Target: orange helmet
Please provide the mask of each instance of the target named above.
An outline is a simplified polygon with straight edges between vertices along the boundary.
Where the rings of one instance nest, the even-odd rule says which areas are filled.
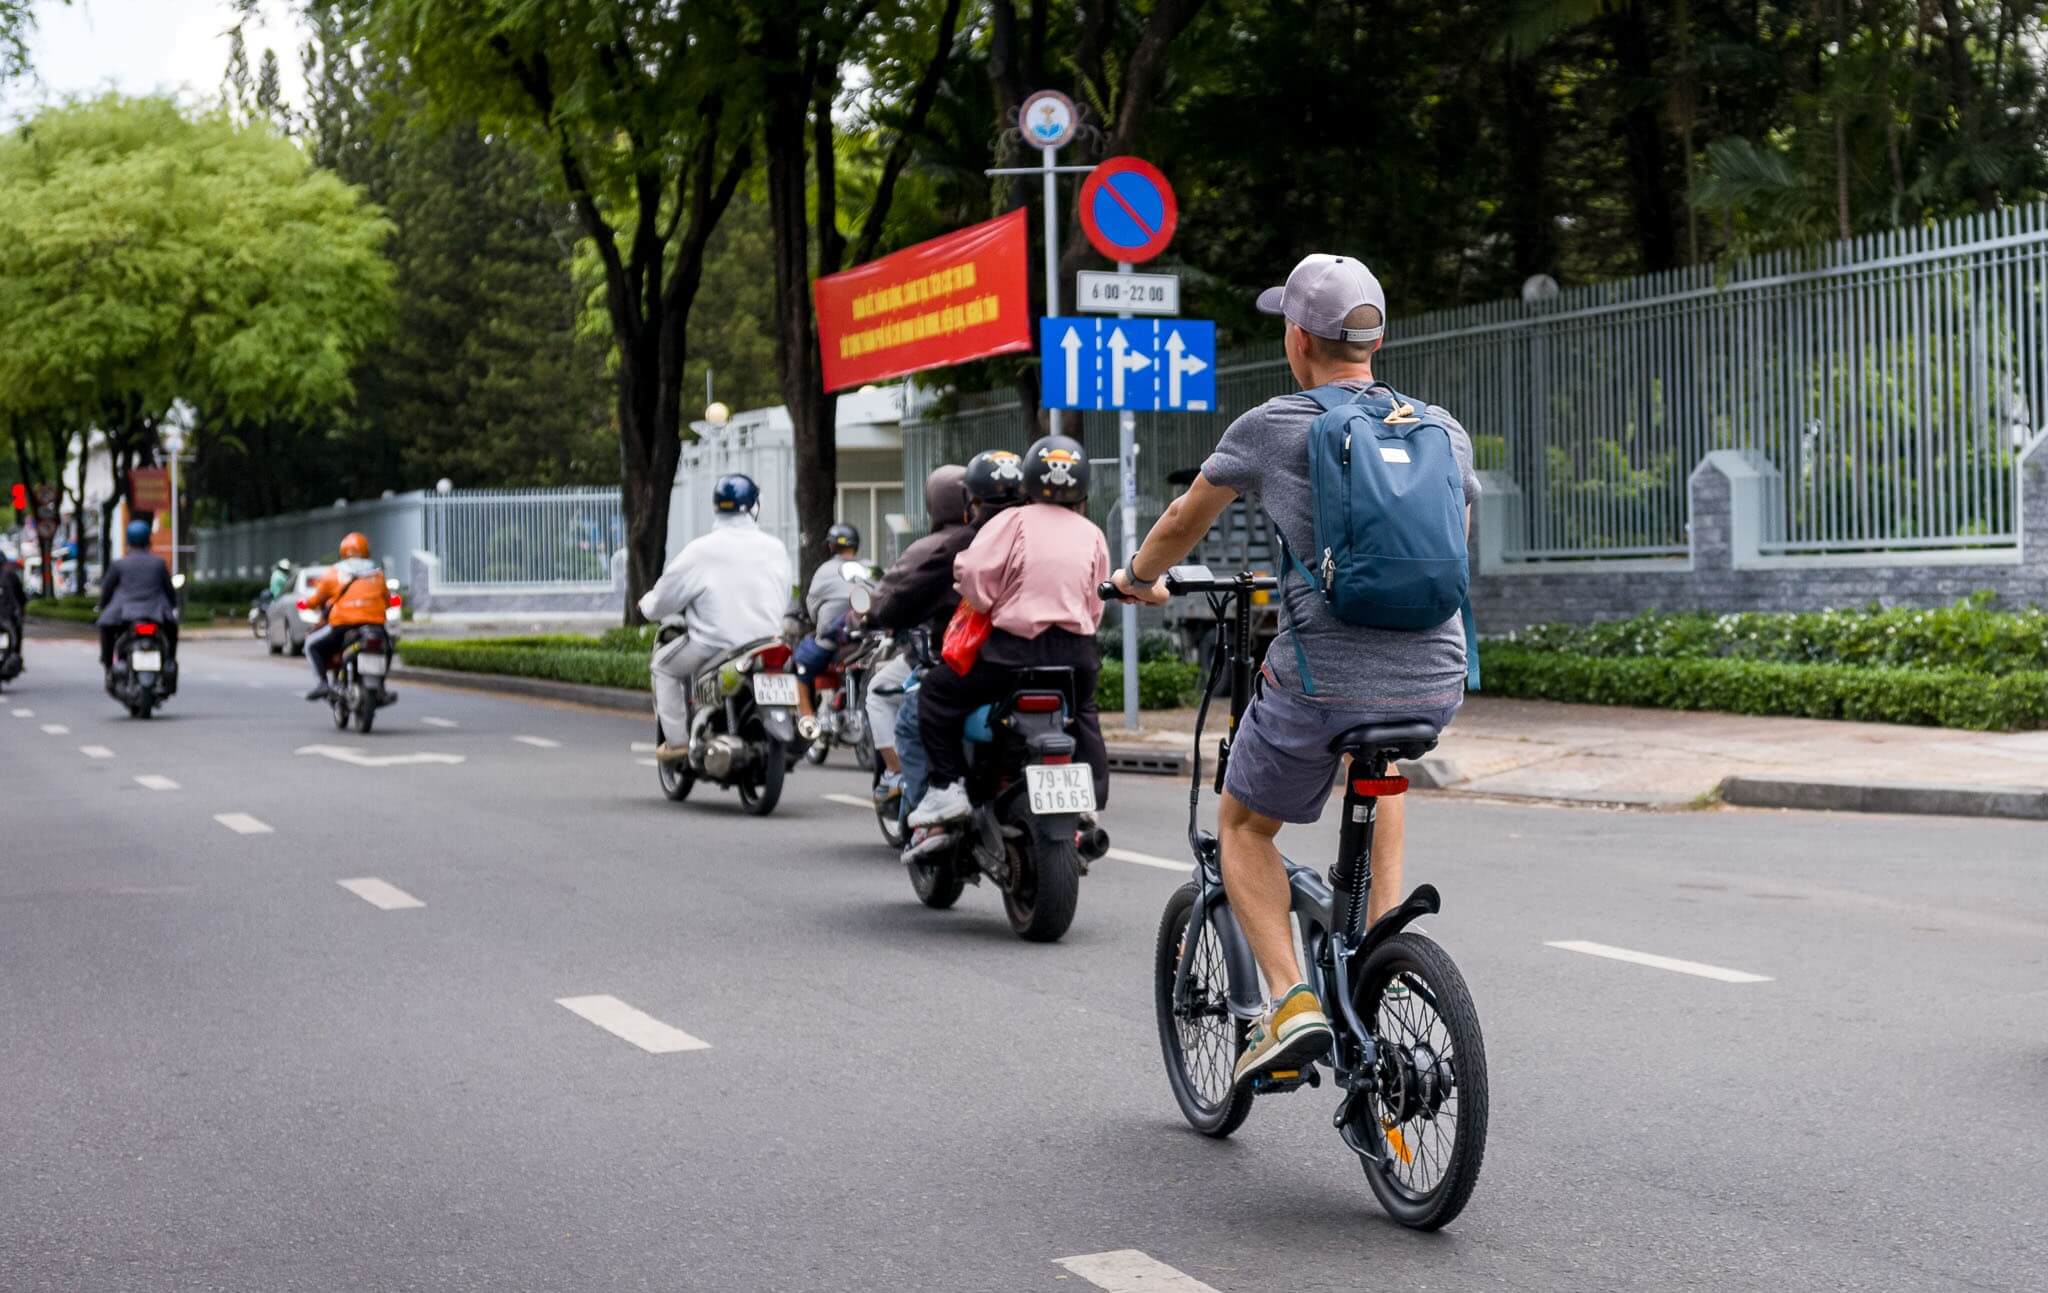
[[[370,544],[366,536],[359,532],[351,532],[341,540],[339,548],[340,556],[345,559],[367,559],[370,554]]]

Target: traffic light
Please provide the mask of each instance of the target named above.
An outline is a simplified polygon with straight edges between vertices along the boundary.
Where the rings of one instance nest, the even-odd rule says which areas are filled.
[[[17,514],[17,519],[31,511],[27,486],[23,483],[16,482],[11,488],[11,505]]]

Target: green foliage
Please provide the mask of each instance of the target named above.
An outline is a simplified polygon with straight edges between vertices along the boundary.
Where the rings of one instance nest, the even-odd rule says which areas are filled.
[[[98,614],[97,599],[91,595],[66,595],[31,598],[25,610],[27,617],[69,623],[89,624],[94,622]]]
[[[595,639],[529,638],[458,640],[404,640],[397,649],[403,662],[418,667],[546,679],[581,684],[650,691],[648,655],[596,648]]]
[[[250,600],[269,586],[266,579],[231,579],[189,582],[184,591],[187,603],[202,603],[231,605],[240,604],[245,612]]]
[[[1734,658],[1598,657],[1494,643],[1484,653],[1486,693],[1505,696],[1614,705],[1941,726],[1978,730],[2016,730],[2048,725],[2048,672],[2038,670],[1994,676],[1957,669],[1919,669],[1776,663]]]
[[[1161,630],[1141,630],[1139,641],[1140,665],[1160,660],[1180,660],[1182,656],[1180,642],[1174,634]],[[1121,661],[1123,640],[1121,628],[1105,627],[1097,633],[1098,648],[1104,661]]]
[[[1139,706],[1148,710],[1180,708],[1192,704],[1199,698],[1203,679],[1199,667],[1175,658],[1163,658],[1141,662],[1139,669]],[[1100,709],[1120,711],[1123,705],[1123,668],[1119,661],[1104,659],[1098,679],[1097,704]]]
[[[1649,612],[1621,621],[1579,625],[1547,624],[1508,635],[1505,643],[1529,650],[1608,658],[1727,659],[1955,671],[1985,675],[2003,675],[2048,670],[2048,613],[2036,607],[2015,613],[1991,610],[1992,593],[1982,592],[1936,610],[1897,609],[1825,610],[1819,612],[1726,614]],[[1487,690],[1492,690],[1492,652],[1498,644],[1487,645]]]

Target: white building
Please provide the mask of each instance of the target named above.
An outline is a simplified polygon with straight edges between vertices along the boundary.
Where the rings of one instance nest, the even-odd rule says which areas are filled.
[[[700,439],[683,446],[673,489],[668,525],[667,554],[672,557],[683,545],[711,528],[711,491],[720,476],[736,472],[750,476],[761,489],[761,524],[784,541],[796,569],[798,544],[793,425],[784,405],[735,413],[722,428],[702,422],[692,424]],[[866,559],[887,563],[907,538],[893,535],[887,518],[903,513],[901,420],[904,386],[866,387],[839,397],[836,434],[838,487],[835,517],[860,529]]]

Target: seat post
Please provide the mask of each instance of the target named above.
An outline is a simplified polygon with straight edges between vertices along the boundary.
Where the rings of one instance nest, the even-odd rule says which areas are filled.
[[[1363,934],[1372,873],[1371,850],[1376,821],[1378,796],[1360,793],[1358,786],[1362,776],[1374,780],[1384,777],[1388,759],[1383,751],[1356,752],[1344,774],[1346,788],[1340,832],[1338,857],[1328,877],[1335,896],[1334,912],[1341,936],[1354,947]],[[1361,774],[1361,764],[1370,770]]]

